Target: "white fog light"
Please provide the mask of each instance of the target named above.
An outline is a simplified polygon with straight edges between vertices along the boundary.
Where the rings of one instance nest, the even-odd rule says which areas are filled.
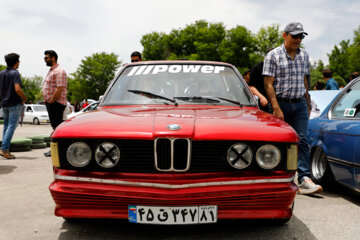
[[[118,147],[114,144],[109,142],[106,142],[101,144],[96,148],[95,153],[95,159],[98,164],[102,167],[106,168],[110,168],[114,166],[119,162],[120,158],[120,151]]]
[[[90,147],[85,143],[83,142],[77,142],[72,144],[68,147],[66,154],[67,158],[67,159],[70,164],[75,167],[83,167],[89,164],[92,155]]]
[[[227,155],[227,159],[230,165],[235,168],[238,169],[243,169],[247,167],[251,164],[253,156],[253,154],[251,148],[245,144],[239,143],[231,146],[228,150]]]
[[[267,144],[268,145],[264,145],[259,148],[256,153],[256,160],[259,166],[264,169],[268,169],[267,170],[275,168],[280,162],[281,158],[281,154],[279,149],[273,145]]]

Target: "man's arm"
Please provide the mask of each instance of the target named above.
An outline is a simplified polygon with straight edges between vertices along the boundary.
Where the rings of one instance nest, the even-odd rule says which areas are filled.
[[[19,95],[22,99],[22,103],[23,105],[26,101],[26,97],[24,93],[21,88],[20,84],[16,83],[14,85],[15,90],[18,96]]]
[[[270,102],[272,106],[273,110],[273,115],[283,120],[284,120],[284,116],[282,111],[277,101],[275,91],[273,86],[274,80],[275,78],[272,76],[266,76],[265,74],[264,79],[264,84],[267,95]]]
[[[50,103],[54,103],[61,95],[62,91],[67,87],[63,86],[58,86],[55,90],[54,94],[48,102]]]
[[[261,106],[266,106],[268,103],[268,101],[266,97],[259,92],[256,88],[257,87],[251,86],[249,86],[250,89],[252,93],[258,97],[260,101]]]

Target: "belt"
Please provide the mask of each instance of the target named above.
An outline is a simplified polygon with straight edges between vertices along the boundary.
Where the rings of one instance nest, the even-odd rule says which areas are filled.
[[[285,98],[277,97],[277,100],[282,102],[291,103],[289,104],[293,103],[297,103],[300,102],[303,98],[304,97],[300,98]]]

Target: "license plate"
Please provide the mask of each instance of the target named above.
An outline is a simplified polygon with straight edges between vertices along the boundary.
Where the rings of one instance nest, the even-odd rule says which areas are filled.
[[[174,225],[187,224],[194,224],[213,223],[217,222],[217,205],[203,206],[192,206],[170,207],[145,206],[133,205],[128,205],[128,216],[129,222],[135,223],[152,224]]]

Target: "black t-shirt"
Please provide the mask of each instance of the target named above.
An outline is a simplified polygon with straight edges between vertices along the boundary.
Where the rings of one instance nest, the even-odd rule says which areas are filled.
[[[263,75],[262,76],[263,67],[264,63],[263,62],[259,62],[261,63],[256,64],[251,71],[250,75],[250,79],[249,86],[254,86],[260,93],[266,97],[267,97],[267,95],[265,91]]]
[[[22,102],[22,98],[16,93],[15,89],[14,84],[19,84],[22,88],[22,85],[19,72],[16,69],[12,68],[8,68],[0,72],[0,95],[2,100],[2,104],[1,102],[2,107],[11,107],[16,105]]]

